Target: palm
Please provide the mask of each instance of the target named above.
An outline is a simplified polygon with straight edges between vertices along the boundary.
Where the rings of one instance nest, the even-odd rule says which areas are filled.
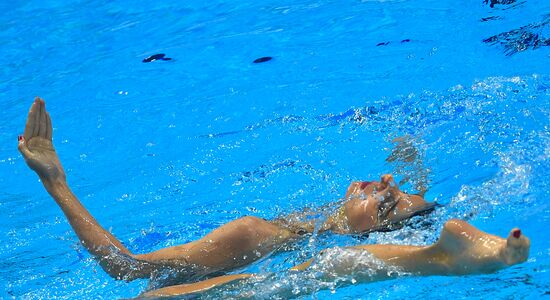
[[[24,137],[20,141],[19,148],[28,165],[32,169],[43,179],[65,179],[64,172],[52,143],[52,128],[50,116],[46,110],[44,101],[37,97],[30,109],[25,129]]]

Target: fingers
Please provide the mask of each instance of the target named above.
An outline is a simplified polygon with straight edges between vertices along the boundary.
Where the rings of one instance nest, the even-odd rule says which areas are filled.
[[[31,106],[28,115],[24,133],[24,138],[27,140],[34,136],[35,125],[35,121],[38,113],[39,111],[39,98],[37,97]]]
[[[38,97],[36,97],[34,102],[30,108],[24,133],[24,137],[27,141],[34,137],[38,136],[52,140],[52,131],[51,120],[46,110],[44,100]]]
[[[38,97],[35,98],[35,103],[32,105],[36,106],[35,109],[34,119],[33,124],[33,131],[31,137],[39,136],[39,129],[40,117],[40,113],[41,99]]]
[[[47,119],[45,107],[45,102],[41,99],[39,100],[40,108],[39,118],[38,129],[38,136],[45,138],[46,138],[47,128],[47,123],[46,125],[47,120],[45,119]]]
[[[25,141],[25,137],[24,136],[20,136],[19,138],[18,149],[25,159],[31,158],[32,154],[33,155],[31,151],[28,148]]]
[[[48,112],[46,112],[46,136],[45,136],[48,140],[52,141],[53,129],[50,116]]]

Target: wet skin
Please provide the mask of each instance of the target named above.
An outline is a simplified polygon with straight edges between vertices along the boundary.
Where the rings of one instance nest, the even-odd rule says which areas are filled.
[[[350,248],[357,251],[357,257],[360,257],[362,251],[368,252],[385,264],[388,268],[375,269],[376,273],[362,272],[368,276],[360,276],[362,270],[358,270],[356,265],[347,261],[336,262],[330,270],[330,276],[329,280],[335,276],[342,276],[354,274],[354,279],[358,282],[370,282],[394,278],[387,272],[397,267],[401,271],[421,276],[438,275],[464,275],[471,274],[492,273],[509,266],[525,262],[529,256],[530,240],[522,234],[520,229],[514,227],[506,239],[486,233],[461,220],[454,219],[446,222],[437,243],[427,246],[385,245],[381,244],[356,246]],[[255,274],[238,274],[217,277],[191,284],[177,285],[146,292],[139,297],[144,298],[164,296],[177,296],[200,293],[225,284],[253,277]],[[304,263],[294,267],[293,271],[303,271],[308,269],[315,261],[311,259]]]
[[[182,245],[167,248],[145,254],[133,254],[117,239],[100,225],[79,201],[68,185],[65,174],[52,142],[53,129],[51,119],[46,109],[44,100],[37,97],[30,108],[24,133],[19,139],[18,148],[30,168],[38,174],[45,188],[65,214],[71,226],[84,246],[99,262],[105,271],[113,277],[119,279],[132,280],[136,278],[150,278],[167,271],[172,273],[182,281],[218,272],[226,272],[248,264],[275,250],[286,242],[300,238],[300,233],[313,231],[313,222],[295,222],[291,224],[283,224],[277,221],[267,221],[256,217],[246,216],[228,223],[214,230],[199,240]],[[321,231],[331,231],[344,234],[363,232],[380,228],[407,218],[416,213],[432,206],[419,196],[406,194],[399,190],[391,175],[384,175],[379,182],[366,185],[362,182],[353,182],[346,193],[346,201],[336,214],[329,217],[322,226]],[[293,228],[301,228],[299,232]]]

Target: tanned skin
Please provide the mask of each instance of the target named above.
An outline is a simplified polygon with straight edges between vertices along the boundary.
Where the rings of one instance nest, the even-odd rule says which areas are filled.
[[[108,231],[103,228],[80,202],[68,185],[65,173],[52,143],[53,128],[50,116],[42,99],[37,97],[30,109],[24,133],[19,139],[18,148],[30,168],[37,173],[47,191],[62,210],[85,248],[96,258],[107,273],[117,279],[132,280],[138,278],[150,278],[161,272],[168,271],[183,280],[188,280],[190,275],[199,277],[218,272],[226,272],[246,265],[275,250],[286,242],[299,238],[301,234],[315,231],[314,222],[293,222],[284,224],[279,220],[267,221],[256,217],[246,216],[228,223],[216,229],[197,241],[144,254],[133,254]],[[433,208],[434,203],[427,203],[421,196],[404,194],[396,185],[391,175],[384,175],[379,182],[352,182],[346,194],[347,200],[339,210],[325,221],[319,231],[331,231],[342,234],[366,232],[379,229]]]
[[[388,245],[383,244],[354,246],[350,248],[356,250],[359,258],[361,251],[367,251],[394,271],[396,267],[401,271],[420,276],[439,275],[461,275],[491,273],[515,264],[525,262],[529,256],[530,243],[529,239],[523,235],[519,228],[513,228],[506,239],[483,232],[462,220],[453,219],[446,222],[439,238],[433,245],[425,246]],[[255,274],[239,274],[216,277],[196,283],[172,286],[143,293],[140,298],[172,296],[177,296],[200,293],[225,284],[253,277]],[[362,270],[358,270],[355,264],[346,261],[334,264],[334,269],[330,269],[331,277],[354,274],[354,278],[359,282],[372,282],[391,278],[386,269],[376,269],[374,275],[360,276]],[[295,271],[303,271],[309,269],[315,260],[311,259],[291,269]]]

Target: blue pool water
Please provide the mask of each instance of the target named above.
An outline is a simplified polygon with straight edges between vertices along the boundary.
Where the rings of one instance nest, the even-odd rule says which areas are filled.
[[[550,178],[550,1],[544,0],[490,1],[409,0],[307,1],[171,1],[137,4],[133,1],[0,1],[0,244],[0,298],[46,299],[67,298],[130,298],[151,287],[146,280],[127,282],[112,280],[84,250],[63,215],[16,151],[16,135],[22,132],[28,108],[36,94],[44,97],[54,122],[54,141],[72,188],[92,214],[134,252],[141,253],[191,241],[229,221],[245,215],[271,218],[307,207],[319,207],[339,200],[351,180],[379,178],[380,174],[393,172],[398,179],[418,177],[418,169],[426,170],[430,188],[426,197],[445,206],[410,226],[394,232],[372,234],[367,240],[348,236],[317,236],[298,245],[300,249],[271,256],[237,272],[259,272],[266,280],[211,292],[211,298],[228,297],[244,290],[257,298],[270,298],[288,292],[311,291],[316,298],[372,299],[433,298],[538,298],[550,296],[550,223],[549,188]],[[444,221],[454,217],[466,219],[483,230],[503,236],[517,225],[532,241],[529,261],[494,274],[458,277],[407,277],[371,284],[358,284],[340,288],[286,274],[285,270],[324,248],[369,243],[427,244],[435,240]],[[419,152],[419,162],[413,165],[385,160],[392,151],[392,138],[408,136]],[[173,60],[141,63],[146,57],[162,52]],[[273,60],[253,65],[254,58],[273,56]],[[403,189],[416,192],[411,184],[404,184]]]

